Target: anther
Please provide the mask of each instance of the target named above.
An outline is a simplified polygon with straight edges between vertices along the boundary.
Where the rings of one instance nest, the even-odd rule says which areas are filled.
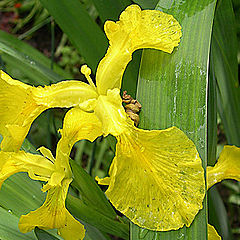
[[[142,106],[141,105],[138,101],[134,99],[129,95],[128,96],[127,91],[124,91],[123,94],[122,98],[122,102],[126,104],[125,106],[125,110],[128,115],[134,122],[134,123],[136,127],[139,123],[139,115],[138,115],[140,111]]]
[[[91,72],[91,70],[87,65],[83,65],[81,68],[81,73],[85,75],[86,79],[87,79],[89,84],[93,87],[96,88],[95,85],[92,80],[90,76]]]

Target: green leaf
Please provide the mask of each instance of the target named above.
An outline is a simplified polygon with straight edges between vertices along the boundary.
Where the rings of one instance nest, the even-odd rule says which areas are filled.
[[[154,9],[158,3],[160,1],[156,0],[133,0],[133,2],[139,5],[144,9]]]
[[[208,90],[208,105],[207,114],[208,118],[207,119],[207,136],[208,148],[207,152],[208,156],[207,157],[207,161],[208,165],[212,166],[214,165],[216,161],[217,141],[217,103],[216,98],[217,100],[216,85],[216,81],[215,76],[213,72],[212,57],[212,49],[210,52],[210,64],[209,69],[210,75],[209,73]]]
[[[50,82],[56,82],[65,78],[71,78],[71,75],[67,73],[55,64],[54,67],[54,73],[50,68],[50,60],[42,54],[37,50],[29,45],[6,33],[0,30],[0,51],[4,61],[9,64],[11,64],[14,68],[18,69],[28,76],[32,80],[31,83],[40,84],[44,85]]]
[[[209,219],[209,223],[215,227],[218,233],[219,233],[223,240],[229,240],[233,239],[231,231],[231,228],[228,219],[228,215],[222,199],[219,193],[218,192],[216,187],[212,187],[209,191],[208,195]]]
[[[102,214],[98,212],[91,206],[86,205],[83,201],[69,194],[68,193],[67,200],[67,207],[72,214],[76,217],[87,223],[88,223],[102,231],[113,235],[118,236],[124,239],[128,239],[128,225],[112,219],[103,214]]]
[[[26,173],[17,173],[8,178],[3,184],[0,193],[0,205],[6,209],[9,209],[14,215],[19,217],[24,214],[27,214],[29,211],[34,210],[41,206],[43,202],[46,194],[41,191],[41,185],[38,181],[34,181],[29,178]]]
[[[0,239],[3,240],[12,240],[10,239],[19,240],[36,240],[36,238],[32,232],[30,233],[24,234],[20,232],[18,228],[18,224],[19,218],[8,211],[0,207]]]
[[[208,123],[207,131],[208,151],[208,165],[212,166],[216,163],[217,141],[217,103],[216,80],[213,69],[213,60],[212,56],[213,52],[211,48],[210,59],[210,65],[209,69],[210,75],[209,74],[208,93],[208,119],[207,117]],[[208,192],[208,213],[209,223],[215,227],[217,231],[223,238],[228,240],[232,239],[231,230],[228,220],[227,213],[223,201],[220,196],[218,192],[217,188],[213,187]]]
[[[70,162],[72,169],[74,177],[74,181],[73,183],[75,187],[79,190],[83,199],[84,203],[90,206],[101,213],[113,219],[117,218],[116,217],[116,214],[112,207],[108,201],[104,194],[91,176],[87,174],[84,169],[77,164],[72,160],[70,160]]]
[[[38,240],[57,240],[60,239],[53,236],[45,231],[36,227],[34,230],[36,236]]]
[[[28,213],[40,207],[45,199],[45,194],[41,190],[42,185],[38,181],[34,181],[29,178],[26,173],[18,173],[11,176],[6,180],[4,182],[0,192],[0,206],[7,210],[10,215],[14,216],[17,219],[13,221],[18,223],[20,216]],[[15,234],[22,236],[23,237],[19,239],[24,239],[25,234],[20,233],[16,223]],[[48,233],[53,236],[56,236],[56,234],[53,230]],[[31,236],[31,233],[29,233],[25,236]],[[16,239],[14,238],[6,238],[7,240],[12,239]],[[9,234],[7,230],[5,234]],[[1,217],[0,219],[0,226],[1,224]],[[0,236],[1,240],[5,238],[1,238],[1,234]]]
[[[88,224],[84,223],[84,225],[86,229],[85,237],[84,240],[111,240],[111,239],[107,234],[103,234],[101,231],[94,227]]]
[[[236,31],[236,26],[234,14],[232,6],[231,0],[222,0],[218,2],[216,11],[216,15],[214,21],[213,36],[212,41],[213,69],[217,82],[217,95],[218,111],[222,120],[225,131],[226,136],[229,144],[234,144],[240,147],[240,130],[239,126],[240,112],[240,90],[238,80],[238,68],[237,55],[238,49]]]
[[[92,1],[96,8],[103,23],[107,20],[114,20],[114,21],[118,20],[119,15],[127,6],[131,4],[131,1],[129,0],[92,0]]]
[[[212,28],[216,0],[210,0],[176,1],[162,0],[157,4],[158,9],[173,15],[181,23],[183,35],[179,46],[171,55],[155,50],[147,50],[143,52],[138,85],[138,92],[137,97],[143,106],[140,116],[141,121],[140,126],[146,129],[164,129],[171,126],[177,126],[186,133],[189,138],[193,140],[199,152],[203,162],[203,167],[206,168],[207,154],[207,138],[206,134],[207,130],[207,94],[208,68],[209,50]],[[143,230],[136,226],[132,225],[131,239],[137,240],[138,239],[152,239],[154,234],[154,239],[168,240],[173,239],[207,239],[207,217],[206,200],[204,200],[204,208],[199,212],[189,229],[185,227],[177,231],[161,232],[157,233],[151,232],[140,238],[140,235]]]
[[[105,51],[107,47],[107,40],[99,26],[92,20],[88,13],[84,8],[82,3],[78,0],[71,0],[71,4],[68,0],[40,0],[43,5],[49,12],[53,16],[57,23],[63,31],[68,37],[72,43],[78,50],[81,55],[85,58],[87,64],[91,67],[94,73],[99,60],[104,56]]]

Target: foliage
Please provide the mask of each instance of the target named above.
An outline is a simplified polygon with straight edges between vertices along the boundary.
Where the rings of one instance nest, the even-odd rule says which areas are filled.
[[[32,85],[45,85],[65,79],[84,79],[79,72],[80,66],[85,63],[92,67],[94,72],[107,47],[107,39],[103,32],[103,24],[108,19],[116,20],[122,10],[133,2],[138,4],[144,9],[158,9],[174,15],[182,25],[184,34],[180,46],[171,56],[151,50],[144,51],[141,62],[140,75],[138,77],[141,51],[136,52],[124,76],[122,89],[127,91],[136,96],[143,106],[140,116],[140,126],[149,129],[162,129],[174,125],[184,130],[197,146],[206,167],[207,162],[212,165],[223,146],[223,141],[240,147],[239,121],[240,117],[240,93],[238,72],[240,60],[240,1],[221,0],[217,1],[203,0],[200,5],[197,1],[186,2],[179,0],[174,4],[166,0],[108,0],[72,0],[70,5],[68,0],[24,0],[20,1],[2,0],[0,4],[0,67],[13,76]],[[71,162],[75,178],[67,202],[68,207],[75,217],[83,221],[87,229],[86,239],[108,240],[114,235],[123,239],[129,239],[129,220],[115,211],[109,203],[101,190],[94,181],[95,176],[105,177],[115,152],[109,147],[115,145],[110,136],[108,139],[99,138],[93,143],[83,140],[75,144],[71,157],[75,160]],[[17,219],[23,214],[40,206],[44,195],[40,190],[41,183],[30,181],[25,174],[17,174],[7,181],[0,192],[0,239],[60,239],[56,232],[35,229],[35,233],[24,235],[20,233],[17,227]],[[225,180],[220,186],[209,193],[209,222],[213,224],[224,239],[234,239],[240,236],[239,219],[234,220],[239,213],[240,199],[240,183]],[[24,151],[34,152],[37,147],[45,144],[54,151],[59,138],[58,129],[62,127],[62,120],[66,110],[53,109],[46,112],[35,121],[23,146]],[[206,236],[207,210],[205,200],[205,207],[197,217],[192,227],[173,232],[159,233],[137,228],[134,224],[130,226],[130,238],[135,239],[189,239],[194,235],[201,239]],[[43,35],[48,36],[48,46],[44,45],[39,39]],[[54,35],[51,31],[52,22],[56,23]],[[55,60],[55,64],[42,53],[46,53]],[[229,223],[227,213],[233,216]],[[221,196],[224,189],[229,194]],[[92,186],[93,191],[89,191],[88,185]],[[216,201],[220,210],[216,209]],[[3,19],[8,19],[7,25]]]

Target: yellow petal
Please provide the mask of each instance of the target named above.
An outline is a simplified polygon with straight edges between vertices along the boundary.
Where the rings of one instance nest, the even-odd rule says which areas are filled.
[[[78,106],[86,101],[90,100],[91,99],[96,99],[98,95],[93,87],[83,82],[79,81],[75,81],[71,80],[73,81],[63,81],[56,84],[52,84],[51,86],[39,87],[33,89],[33,91],[34,99],[38,105],[43,105],[48,107],[49,108],[59,107],[63,107],[70,108],[68,107]]]
[[[135,5],[131,5],[124,10],[120,16],[120,21],[115,22],[107,21],[104,26],[104,29],[109,40],[110,46],[105,56],[99,64],[97,71],[96,77],[98,92],[100,94],[106,94],[108,89],[119,88],[121,87],[121,81],[123,73],[127,65],[132,58],[132,54],[135,50],[143,48],[152,48],[164,51],[165,52],[171,53],[174,47],[178,45],[181,35],[181,27],[177,21],[170,15],[157,10],[141,10],[139,6]]]
[[[83,225],[78,221],[68,212],[66,214],[66,222],[64,227],[63,228],[59,228],[58,231],[59,235],[63,237],[64,240],[80,240],[84,239],[85,234],[85,230]]]
[[[17,151],[19,150],[26,135],[29,130],[30,125],[23,127],[25,126],[21,126],[14,124],[10,125],[8,124],[4,127],[0,126],[0,131],[2,131],[3,139],[1,143],[1,150],[4,151]]]
[[[53,157],[52,152],[48,149],[42,146],[43,147],[38,148],[37,151],[40,151],[42,155],[50,160],[54,163],[55,162],[55,158]]]
[[[207,187],[208,189],[218,182],[220,182],[225,179],[234,179],[238,181],[240,181],[240,148],[239,148],[235,146],[224,146],[224,148],[221,153],[217,162],[214,167],[207,167]]]
[[[90,141],[94,141],[97,137],[102,135],[102,125],[101,123],[94,113],[89,113],[82,110],[78,108],[73,108],[67,112],[65,118],[64,116],[63,128],[61,131],[62,138],[67,138],[70,144],[72,145],[76,142],[83,139],[86,139]]]
[[[102,125],[101,123],[94,113],[89,113],[82,110],[78,108],[74,108],[69,110],[64,118],[63,129],[60,131],[62,136],[57,146],[56,157],[56,162],[55,162],[57,166],[64,166],[66,163],[66,158],[68,161],[68,157],[74,144],[79,140],[86,139],[90,141],[94,141],[97,137],[102,135]]]
[[[97,117],[99,118],[103,125],[103,133],[105,136],[109,134],[116,136],[121,134],[126,130],[127,126],[128,118],[122,105],[122,100],[120,96],[120,91],[117,87],[115,89],[107,91],[107,95],[100,95],[97,101],[97,103],[94,111]]]
[[[102,178],[102,179],[97,176],[96,176],[95,180],[99,183],[97,184],[104,185],[109,185],[110,183],[111,178],[109,177]]]
[[[91,106],[93,105],[92,101],[97,98],[97,94],[94,88],[87,84],[79,81],[65,81],[49,86],[36,88],[12,79],[12,78],[2,71],[0,71],[0,133],[3,137],[3,140],[1,144],[1,149],[5,151],[19,151],[23,141],[26,136],[33,121],[45,110],[49,108],[60,107],[69,107],[82,105],[90,110]]]
[[[221,238],[218,234],[214,227],[212,225],[208,224],[208,240],[221,240]]]
[[[61,172],[61,170],[59,171],[54,171],[51,176],[47,183],[48,184],[46,184],[42,187],[42,191],[44,192],[49,190],[50,188],[57,187],[61,186],[62,182],[62,180],[66,177],[66,173],[63,168]]]
[[[0,151],[0,185],[10,176],[18,172],[28,172],[29,176],[33,179],[35,180],[48,181],[50,177],[55,170],[55,168],[52,162],[45,158],[39,155],[27,153],[23,152],[25,151],[13,152],[6,152]]]
[[[0,71],[0,133],[3,137],[3,140],[1,144],[1,149],[5,151],[15,151],[19,150],[21,146],[23,141],[27,134],[31,125],[34,120],[40,113],[46,109],[46,106],[38,106],[35,102],[32,95],[32,87],[28,85],[12,79],[12,78],[2,71]]]
[[[60,233],[61,233],[65,240],[76,239],[82,239],[84,234],[84,230],[83,226],[72,217],[70,215],[68,211],[65,207],[65,201],[68,189],[71,179],[65,179],[62,183],[62,187],[57,187],[53,188],[48,191],[47,197],[44,203],[41,207],[36,210],[31,212],[26,215],[21,216],[19,223],[19,227],[20,231],[24,233],[28,232],[32,230],[36,227],[43,229],[51,229],[55,228],[59,229]],[[70,232],[74,230],[75,232]]]
[[[112,204],[132,221],[141,227],[158,231],[166,231],[179,229],[184,225],[189,226],[202,206],[202,202],[205,195],[204,172],[201,161],[195,146],[191,140],[180,130],[174,127],[164,130],[142,130],[132,127],[129,131],[117,137],[116,156],[111,166],[109,187],[106,193]]]

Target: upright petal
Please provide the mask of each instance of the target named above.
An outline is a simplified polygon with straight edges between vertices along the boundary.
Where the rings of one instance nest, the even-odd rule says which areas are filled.
[[[45,110],[49,108],[60,107],[66,107],[77,106],[82,104],[90,99],[95,99],[97,95],[96,91],[90,86],[88,84],[77,81],[66,81],[44,87],[38,87],[36,88],[13,79],[1,70],[0,73],[0,133],[3,137],[3,140],[1,144],[1,149],[5,151],[19,151],[23,141],[26,136],[33,121]]]
[[[152,48],[164,51],[164,52],[171,53],[174,47],[178,45],[181,35],[181,27],[177,21],[171,15],[155,10],[141,10],[139,6],[135,5],[131,5],[124,10],[120,16],[120,20],[116,22],[111,21],[107,21],[104,26],[104,29],[109,40],[110,45],[106,55],[99,64],[96,76],[97,86],[99,94],[106,94],[108,89],[119,88],[121,87],[121,82],[123,73],[127,65],[132,58],[132,54],[135,50],[143,48]]]
[[[221,240],[221,238],[218,234],[214,227],[212,225],[208,224],[208,240]]]
[[[55,168],[52,162],[45,158],[39,155],[35,154],[27,153],[23,151],[15,152],[8,152],[0,151],[0,187],[4,181],[10,176],[18,172],[27,172],[31,178],[35,180],[48,181],[55,170]]]
[[[234,179],[238,181],[240,181],[240,148],[239,148],[235,146],[224,146],[224,148],[221,153],[217,162],[214,167],[207,167],[207,187],[208,189],[218,182],[220,182],[225,179]]]
[[[19,227],[20,231],[24,233],[28,232],[32,230],[36,227],[43,229],[50,229],[57,228],[64,238],[65,240],[69,240],[76,239],[76,240],[83,239],[85,230],[81,223],[77,221],[72,217],[68,215],[70,215],[68,211],[65,207],[65,201],[68,189],[71,179],[66,179],[62,181],[62,186],[53,188],[48,191],[47,197],[43,205],[38,209],[29,213],[29,214],[21,216],[19,223]],[[73,230],[76,232],[71,232]]]
[[[113,205],[133,222],[141,227],[158,231],[166,231],[179,229],[185,225],[189,226],[198,212],[202,207],[202,202],[205,195],[204,172],[201,161],[195,146],[191,140],[180,130],[174,127],[164,130],[156,130],[150,131],[146,130],[142,130],[132,127],[129,131],[117,137],[116,156],[113,161],[110,174],[110,184],[106,194]],[[107,178],[104,184],[109,181]]]

